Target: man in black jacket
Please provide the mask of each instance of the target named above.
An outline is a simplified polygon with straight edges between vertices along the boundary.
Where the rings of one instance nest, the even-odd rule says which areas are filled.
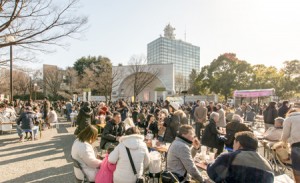
[[[289,105],[289,101],[283,101],[282,105],[278,110],[278,116],[284,118],[285,118],[288,111],[290,110],[291,106],[287,106]]]
[[[117,145],[119,142],[120,137],[124,135],[125,131],[125,129],[124,125],[121,121],[121,115],[119,112],[115,112],[113,115],[113,119],[112,120],[107,122],[105,127],[102,133],[100,145],[100,149],[107,149],[107,147],[108,147],[113,144],[113,145]]]

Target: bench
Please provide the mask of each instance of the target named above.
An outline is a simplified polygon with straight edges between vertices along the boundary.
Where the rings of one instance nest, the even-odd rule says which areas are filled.
[[[2,135],[4,131],[9,131],[11,135],[12,128],[12,125],[16,123],[12,122],[0,122],[0,130],[2,133]]]

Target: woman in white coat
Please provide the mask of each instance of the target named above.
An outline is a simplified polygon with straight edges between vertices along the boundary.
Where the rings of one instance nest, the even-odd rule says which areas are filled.
[[[143,175],[144,169],[148,168],[150,160],[148,150],[146,145],[144,141],[144,136],[140,135],[139,130],[135,127],[127,129],[124,136],[120,138],[120,142],[116,148],[110,154],[108,160],[110,163],[117,164],[115,172],[113,177],[114,183],[135,183],[137,178]],[[138,175],[134,175],[126,149],[126,147],[130,149],[130,152]]]
[[[71,152],[72,158],[78,161],[80,164],[84,172],[87,176],[88,180],[92,182],[95,181],[95,177],[100,167],[102,161],[96,158],[96,156],[93,148],[92,143],[96,141],[98,133],[98,129],[92,125],[88,125],[84,130],[79,133],[76,140],[74,141]],[[77,179],[82,180],[84,179],[84,176],[80,169],[74,167],[74,172]]]

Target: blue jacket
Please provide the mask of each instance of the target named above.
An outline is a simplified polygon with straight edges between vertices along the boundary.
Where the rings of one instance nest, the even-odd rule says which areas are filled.
[[[274,183],[274,176],[273,171],[269,163],[262,157],[256,152],[251,150],[238,150],[231,153],[224,153],[219,156],[213,163],[208,165],[207,172],[210,178],[217,183],[219,182],[242,183]]]

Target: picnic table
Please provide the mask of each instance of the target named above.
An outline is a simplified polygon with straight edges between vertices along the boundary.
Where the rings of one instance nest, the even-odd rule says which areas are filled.
[[[166,153],[168,150],[167,146],[159,142],[159,143],[158,147],[157,144],[154,148],[152,145],[152,141],[150,140],[146,140],[145,142],[148,148],[151,148],[161,153]]]

